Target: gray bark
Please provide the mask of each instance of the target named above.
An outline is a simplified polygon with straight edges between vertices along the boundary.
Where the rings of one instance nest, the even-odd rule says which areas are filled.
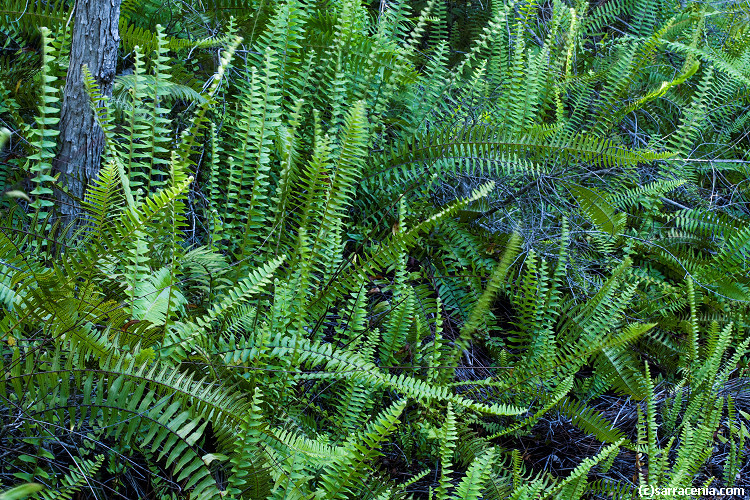
[[[69,67],[66,79],[60,122],[59,151],[54,163],[54,170],[60,173],[60,182],[68,189],[70,196],[58,191],[58,206],[61,214],[70,220],[76,217],[79,211],[79,201],[83,196],[87,184],[98,176],[104,144],[103,131],[96,121],[84,83],[83,67],[87,66],[90,72],[97,82],[103,95],[111,96],[116,68],[118,46],[120,40],[118,26],[121,0],[77,0],[75,5],[73,33]]]

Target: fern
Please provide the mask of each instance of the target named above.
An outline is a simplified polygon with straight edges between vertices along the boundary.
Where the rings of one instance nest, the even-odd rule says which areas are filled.
[[[0,415],[0,479],[8,495],[67,498],[77,494],[171,497],[294,498],[532,498],[627,497],[636,488],[619,473],[635,452],[637,485],[666,487],[705,483],[720,452],[728,456],[720,479],[729,485],[746,456],[744,398],[728,395],[747,357],[748,237],[746,209],[747,39],[740,6],[670,6],[654,0],[615,0],[601,4],[396,2],[222,1],[176,6],[126,1],[123,6],[123,50],[114,98],[105,99],[89,74],[85,80],[107,143],[100,176],[88,186],[75,233],[56,228],[49,163],[55,147],[57,97],[67,63],[69,4],[28,5],[28,16],[18,20],[19,2],[0,6],[3,49],[0,59],[0,118],[8,127],[0,157],[4,212],[0,216]],[[593,450],[565,471],[536,457],[541,447],[562,446],[571,426],[580,429]],[[39,21],[54,28],[32,43]]]

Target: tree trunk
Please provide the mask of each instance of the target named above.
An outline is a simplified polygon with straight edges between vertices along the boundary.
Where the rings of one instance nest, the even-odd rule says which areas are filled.
[[[69,196],[59,191],[57,196],[60,213],[69,221],[75,218],[79,211],[79,201],[83,196],[87,184],[98,176],[104,144],[103,131],[96,121],[84,83],[83,65],[86,65],[98,84],[103,95],[111,96],[116,67],[118,46],[120,40],[118,26],[121,0],[77,0],[75,5],[73,34],[69,67],[66,80],[60,121],[59,152],[54,163],[54,170],[60,173],[60,182],[69,190]]]

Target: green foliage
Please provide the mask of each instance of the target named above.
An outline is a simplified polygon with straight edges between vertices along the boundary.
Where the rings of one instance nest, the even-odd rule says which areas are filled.
[[[89,73],[85,80],[107,143],[99,176],[87,188],[79,218],[68,228],[57,228],[51,171],[69,43],[69,4],[34,4],[16,20],[23,6],[5,2],[0,22],[10,55],[0,57],[3,191],[0,245],[0,472],[1,498],[71,498],[75,495],[175,498],[340,498],[529,499],[630,498],[642,487],[733,486],[748,456],[746,395],[729,391],[743,380],[750,339],[748,328],[750,219],[747,210],[747,31],[737,6],[671,5],[651,0],[615,0],[594,5],[561,2],[383,2],[379,11],[352,0],[337,2],[187,2],[175,8],[126,0],[120,22],[124,51],[113,97],[104,96]],[[591,443],[564,471],[529,455],[536,442],[553,449],[565,434]],[[38,35],[38,57],[27,60],[20,46]],[[29,61],[28,75],[12,66]],[[621,412],[601,408],[614,399]]]

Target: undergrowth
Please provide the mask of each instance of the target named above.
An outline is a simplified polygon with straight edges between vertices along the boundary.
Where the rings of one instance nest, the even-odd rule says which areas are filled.
[[[746,130],[750,68],[746,10],[741,3],[679,5],[656,0],[566,1],[475,4],[437,0],[389,3],[214,0],[169,17],[153,2],[123,5],[123,54],[113,97],[104,97],[90,74],[85,81],[107,141],[99,176],[86,191],[79,220],[63,228],[55,204],[52,162],[70,41],[68,2],[24,9],[13,0],[0,5],[0,86],[4,149],[1,154],[0,297],[0,498],[337,498],[522,499],[633,498],[641,488],[750,487],[747,374],[750,228]]]

